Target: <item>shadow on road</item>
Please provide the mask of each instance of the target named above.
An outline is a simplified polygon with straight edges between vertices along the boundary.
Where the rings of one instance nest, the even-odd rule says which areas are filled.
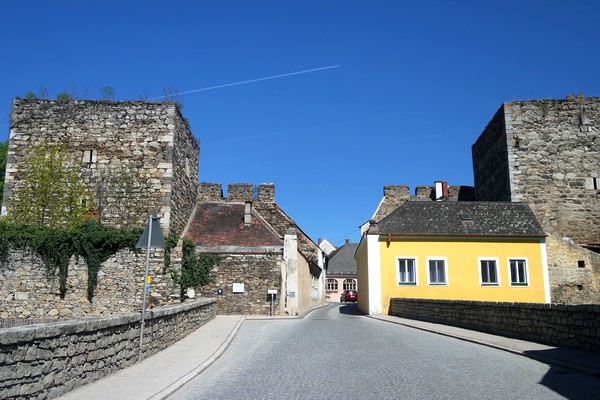
[[[359,311],[356,303],[342,303],[343,304],[339,307],[339,311],[341,314],[356,315],[365,315]]]
[[[569,362],[569,360],[577,360],[577,364],[591,371],[598,371],[595,376],[600,378],[600,359],[597,353],[571,348],[557,348],[550,350],[528,351],[524,352],[530,357],[549,364],[551,368],[539,383],[543,385],[564,397],[570,399],[576,399],[581,398],[581,388],[573,384],[569,378],[578,373],[572,370],[555,365],[556,361]]]

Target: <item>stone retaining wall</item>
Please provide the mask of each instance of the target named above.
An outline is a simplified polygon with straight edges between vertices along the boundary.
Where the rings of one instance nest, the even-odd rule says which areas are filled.
[[[591,251],[552,235],[548,235],[546,240],[548,260],[548,266],[552,303],[581,304],[600,303],[600,254]]]
[[[454,326],[510,337],[553,345],[574,347],[592,351],[600,352],[600,305],[577,305],[486,302],[391,298],[389,315]]]
[[[222,259],[214,269],[215,277],[215,282],[199,288],[200,292],[203,296],[215,297],[218,289],[223,289],[223,294],[217,296],[218,302],[218,314],[270,315],[271,302],[268,293],[268,289],[278,289],[278,293],[274,300],[273,307],[273,315],[279,315],[284,312],[281,301],[282,269],[286,267],[280,253],[274,254],[232,254],[222,255]],[[244,283],[244,292],[233,293],[233,283]]]
[[[48,275],[46,268],[39,255],[22,249],[11,249],[4,263],[0,263],[0,318],[36,319],[43,318],[69,319],[74,318],[107,316],[140,310],[142,302],[146,251],[121,250],[100,265],[97,284],[92,302],[87,300],[88,268],[83,258],[72,257],[68,267],[67,290],[64,299],[60,299],[59,280],[57,275]],[[152,250],[148,270],[152,280],[149,292],[150,306],[180,303],[179,288],[173,281],[170,274],[171,269],[180,267],[181,260],[172,253],[170,271],[165,270],[163,249]]]
[[[73,389],[97,380],[118,370],[132,365],[138,362],[140,326],[141,316],[139,312],[103,318],[71,320],[48,324],[5,329],[0,329],[0,399],[16,399],[27,398],[48,399],[55,398]],[[216,299],[203,299],[172,306],[150,310],[145,315],[144,339],[142,348],[143,359],[173,344],[214,318],[216,311]]]

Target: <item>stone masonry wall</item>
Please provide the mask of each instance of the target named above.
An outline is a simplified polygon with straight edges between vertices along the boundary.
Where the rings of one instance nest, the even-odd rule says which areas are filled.
[[[501,107],[496,113],[474,144],[472,146],[472,159],[476,197],[479,201],[511,201],[510,173],[509,168],[507,144],[507,138],[505,122],[504,107]]]
[[[87,266],[83,258],[72,258],[68,268],[67,289],[64,300],[60,298],[58,277],[48,275],[42,260],[37,254],[19,249],[11,249],[8,254],[8,259],[0,267],[0,319],[60,319],[106,316],[141,310],[146,256],[145,251],[121,250],[102,264],[98,276],[97,286],[91,304],[87,298]],[[149,271],[152,281],[148,295],[148,306],[171,304],[179,302],[179,288],[173,283],[169,271],[164,271],[164,261],[163,250],[151,250]],[[181,261],[172,258],[172,268],[176,267]]]
[[[0,399],[22,399],[26,398],[47,399],[56,398],[76,388],[97,380],[137,362],[140,346],[139,340],[141,315],[137,312],[113,317],[105,317],[94,319],[75,320],[5,329],[0,329]],[[214,318],[216,311],[216,301],[212,299],[204,299],[148,311],[145,315],[144,336],[142,348],[142,358],[148,357],[171,345]]]
[[[215,268],[215,283],[203,287],[199,290],[202,296],[211,297],[217,297],[217,309],[219,314],[270,315],[270,300],[267,294],[269,289],[278,289],[278,294],[274,300],[273,315],[280,315],[283,311],[280,307],[280,302],[282,279],[282,268],[285,268],[285,263],[282,259],[280,254],[240,254],[222,255],[222,259]],[[233,283],[244,283],[244,293],[233,293]],[[223,295],[217,295],[217,289],[223,289]]]
[[[473,146],[473,157],[476,187],[478,200],[496,200],[523,201],[529,203],[536,216],[546,231],[561,237],[568,237],[580,244],[600,245],[600,97],[588,98],[571,96],[564,100],[545,100],[505,103]],[[510,186],[508,198],[505,190],[506,186]],[[494,192],[493,187],[499,187],[499,192]],[[509,175],[504,172],[507,164]]]
[[[563,240],[550,234],[546,239],[548,262],[548,266],[552,303],[575,304],[600,304],[600,254],[591,251]]]
[[[197,142],[190,130],[186,121],[177,111],[177,118],[175,118],[173,148],[172,171],[172,190],[170,202],[171,206],[171,224],[170,229],[172,233],[179,235],[182,233],[192,213],[195,206],[197,197],[196,195],[198,184],[198,170],[200,150]],[[164,184],[169,184],[166,180]]]
[[[126,200],[114,201],[119,189],[114,189],[104,196],[113,206],[98,210],[103,221],[117,227],[122,227],[125,221],[135,226],[144,226],[150,211],[156,209],[165,234],[172,228],[178,233],[185,225],[191,209],[190,202],[195,201],[195,185],[197,181],[198,145],[173,102],[121,101],[91,101],[85,100],[63,101],[16,98],[13,103],[6,173],[3,211],[10,208],[10,199],[20,188],[20,173],[28,148],[37,145],[64,145],[72,163],[81,167],[83,178],[94,198],[98,192],[97,187],[106,188],[106,184],[98,185],[103,176],[119,177],[132,176],[133,181],[121,196],[126,196]],[[186,169],[190,169],[190,177],[185,176]],[[124,186],[125,178],[116,184]],[[100,206],[100,201],[95,198],[96,206]]]
[[[401,205],[410,199],[410,190],[408,186],[404,185],[385,185],[383,189],[383,198],[375,214],[372,219],[378,222],[380,221],[395,210]]]
[[[390,315],[448,325],[547,344],[581,348],[586,350],[600,352],[600,305],[569,305],[518,303],[507,303],[394,298],[390,302]]]
[[[474,187],[468,186],[448,186],[448,201],[475,201],[475,191]],[[419,199],[430,200],[436,200],[435,186],[417,186],[415,189],[415,197]]]

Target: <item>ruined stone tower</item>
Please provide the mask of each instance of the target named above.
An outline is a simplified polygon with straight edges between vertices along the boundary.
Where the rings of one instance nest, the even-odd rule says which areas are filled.
[[[542,100],[504,103],[495,115],[472,147],[475,186],[477,199],[491,201],[524,201],[529,203],[536,216],[546,231],[559,236],[571,238],[575,243],[591,249],[600,250],[600,97],[569,96],[566,100]]]
[[[171,102],[122,101],[99,101],[81,100],[63,101],[16,98],[13,103],[2,215],[10,211],[11,198],[20,188],[20,174],[28,149],[36,145],[63,145],[71,162],[81,167],[81,174],[92,195],[107,190],[104,201],[113,199],[114,207],[103,210],[100,216],[101,221],[118,227],[122,225],[125,211],[136,226],[143,226],[151,210],[156,209],[164,233],[178,233],[182,232],[195,204],[198,178],[199,146],[175,104]]]
[[[600,206],[600,97],[569,96],[564,100],[542,100],[504,103],[472,146],[472,151],[476,196],[478,200],[497,201],[523,201],[528,203],[547,234],[547,257],[552,303],[596,304],[600,296]]]

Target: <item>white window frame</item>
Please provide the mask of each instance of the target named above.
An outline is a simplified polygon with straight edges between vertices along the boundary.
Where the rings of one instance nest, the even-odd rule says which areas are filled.
[[[337,279],[333,278],[327,278],[326,281],[326,291],[332,291],[337,292],[339,289],[339,283]],[[335,288],[329,288],[329,286],[331,286]]]
[[[347,278],[346,280],[345,278],[342,284],[344,290],[356,290],[357,288],[357,284],[356,280],[351,278]]]
[[[508,273],[508,277],[510,286],[515,287],[529,287],[530,283],[529,274],[529,263],[527,257],[508,257],[507,259]],[[523,261],[525,264],[525,272],[524,276],[526,280],[525,284],[520,282],[514,283],[512,278],[512,274],[511,261]]]
[[[418,264],[416,256],[397,256],[396,259],[396,275],[397,277],[396,281],[398,286],[418,286]],[[412,260],[413,262],[414,282],[400,282],[400,260]]]
[[[480,286],[492,287],[496,287],[501,286],[501,280],[499,268],[499,259],[496,257],[478,257],[478,264],[479,280]],[[495,283],[483,282],[482,265],[482,261],[494,261],[495,263],[496,276],[497,282]]]
[[[84,150],[82,156],[82,164],[88,166],[92,164],[96,163],[97,155],[97,151],[93,149],[88,149],[90,150]]]
[[[427,257],[426,260],[426,267],[427,281],[429,286],[448,286],[449,282],[448,271],[448,266],[447,257]],[[445,280],[445,283],[431,282],[430,265],[430,261],[443,261]]]

